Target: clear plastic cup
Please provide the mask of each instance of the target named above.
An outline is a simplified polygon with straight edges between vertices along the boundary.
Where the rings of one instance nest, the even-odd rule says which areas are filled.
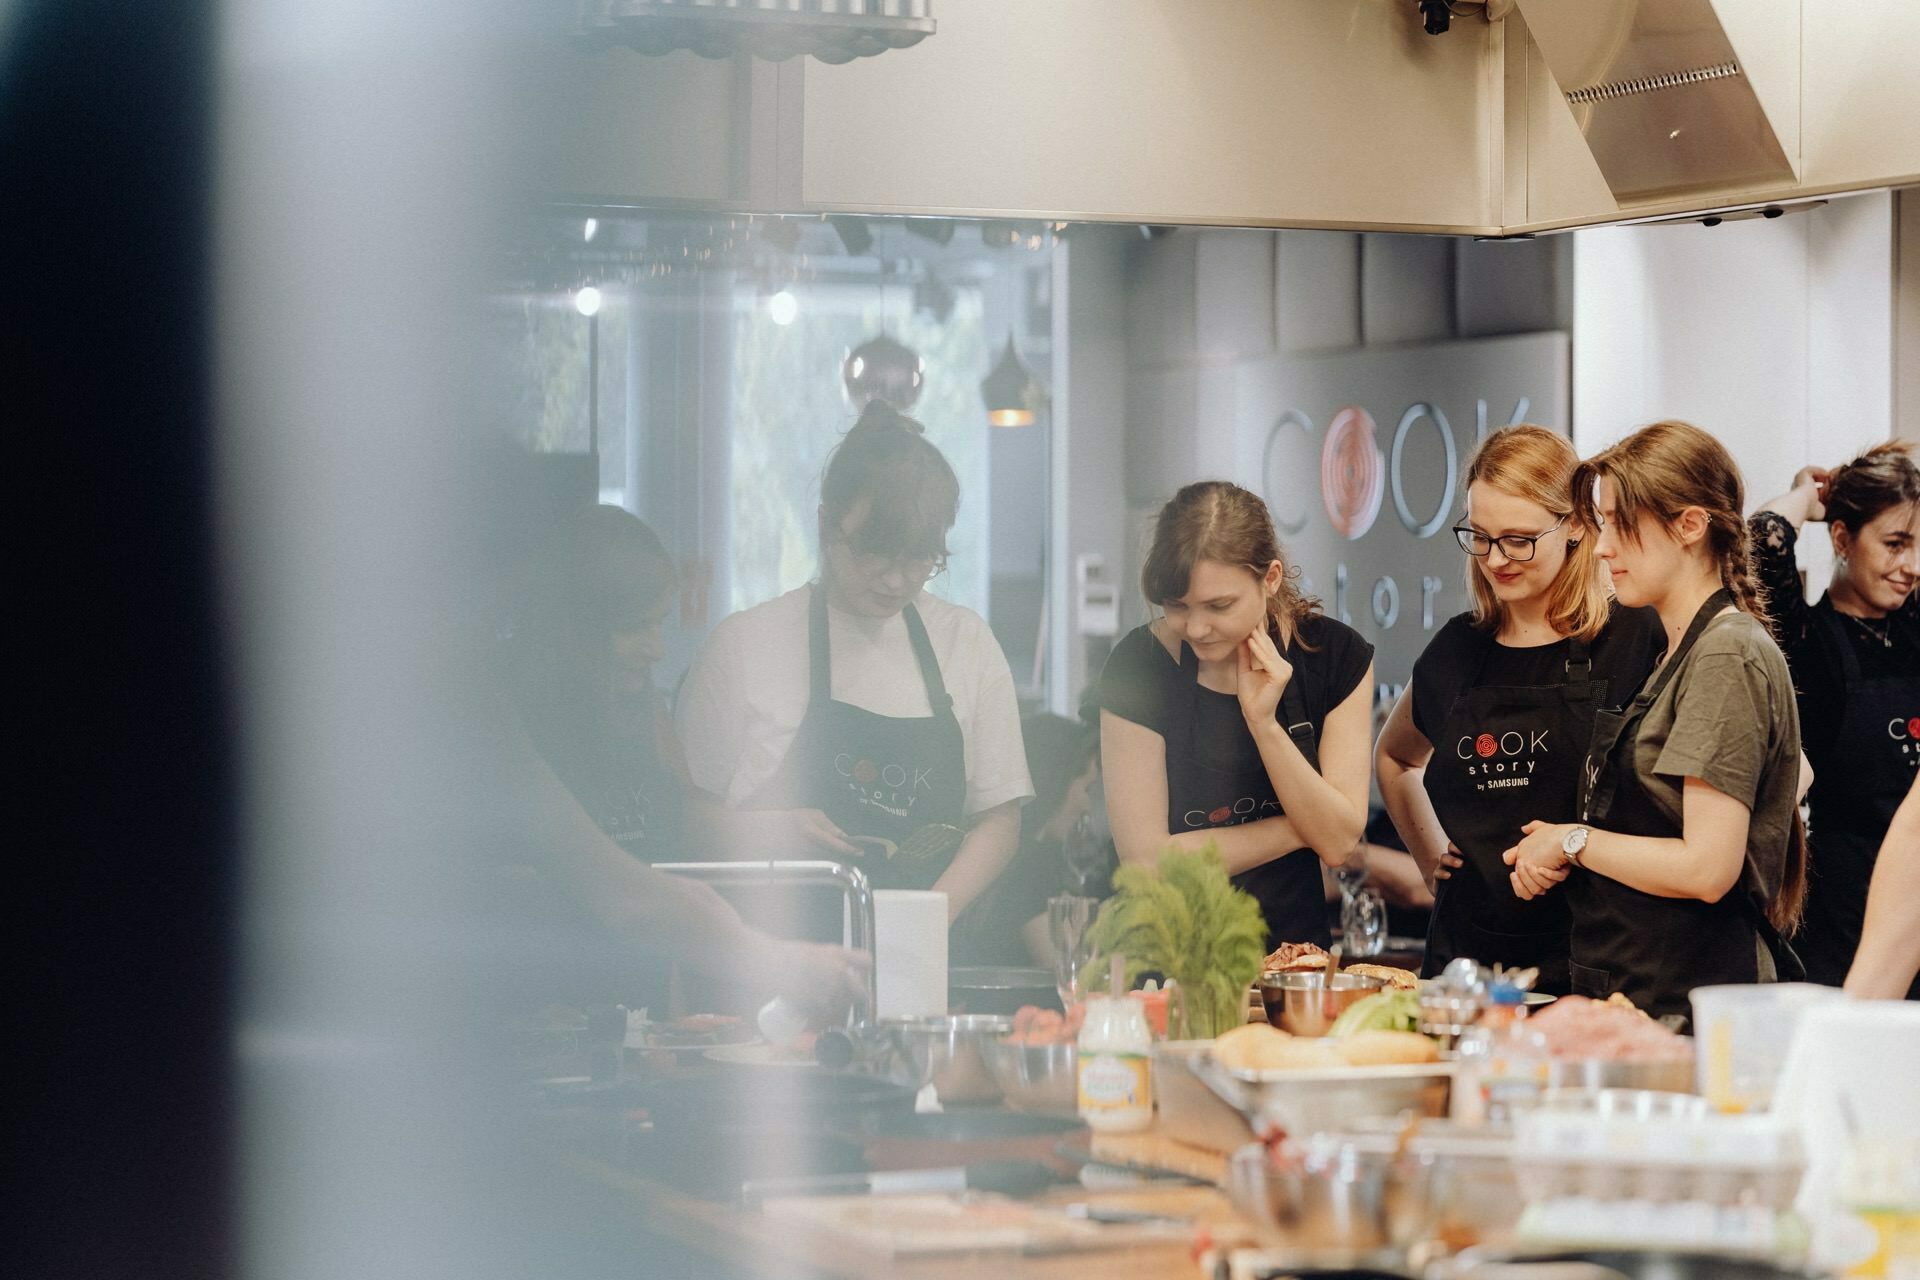
[[[1799,1020],[1808,1007],[1842,997],[1838,989],[1807,983],[1704,986],[1691,991],[1697,1091],[1722,1113],[1767,1110]]]

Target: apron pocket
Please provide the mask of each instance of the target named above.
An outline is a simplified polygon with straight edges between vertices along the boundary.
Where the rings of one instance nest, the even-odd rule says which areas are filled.
[[[1586,966],[1569,961],[1572,993],[1598,1000],[1605,1000],[1612,992],[1610,971]]]

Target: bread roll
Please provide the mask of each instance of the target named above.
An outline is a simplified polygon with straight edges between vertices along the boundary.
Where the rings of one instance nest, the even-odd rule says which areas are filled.
[[[1346,1063],[1356,1066],[1409,1065],[1432,1063],[1439,1059],[1439,1049],[1433,1040],[1413,1032],[1386,1030],[1371,1030],[1358,1032],[1337,1041],[1339,1053]]]
[[[1334,1042],[1323,1038],[1295,1038],[1273,1053],[1268,1069],[1304,1071],[1340,1070],[1350,1065]]]
[[[1361,963],[1347,966],[1345,972],[1359,975],[1379,978],[1386,982],[1388,990],[1413,990],[1418,988],[1419,982],[1417,974],[1410,970],[1391,966],[1366,963]]]
[[[1293,1039],[1287,1033],[1264,1023],[1249,1023],[1221,1034],[1214,1042],[1214,1055],[1221,1064],[1233,1070],[1269,1070],[1280,1048]]]

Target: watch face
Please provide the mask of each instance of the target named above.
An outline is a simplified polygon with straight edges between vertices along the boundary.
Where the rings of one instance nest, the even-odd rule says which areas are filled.
[[[1580,852],[1585,846],[1588,836],[1588,829],[1584,827],[1574,827],[1566,836],[1563,841],[1563,851],[1571,855]]]

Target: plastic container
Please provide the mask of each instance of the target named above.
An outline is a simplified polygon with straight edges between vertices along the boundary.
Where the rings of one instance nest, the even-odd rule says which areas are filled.
[[[1510,986],[1494,986],[1490,1003],[1476,1024],[1464,1031],[1456,1048],[1457,1072],[1451,1114],[1454,1119],[1468,1125],[1509,1123],[1515,1114],[1537,1102],[1548,1086],[1551,1054],[1543,1037],[1525,1025],[1524,993]]]
[[[1091,1129],[1101,1132],[1125,1132],[1143,1130],[1151,1125],[1153,1118],[1151,1053],[1152,1035],[1141,1001],[1128,997],[1090,996],[1078,1044],[1078,1112]]]
[[[1696,1047],[1695,1066],[1697,1091],[1721,1112],[1731,1114],[1768,1109],[1798,1021],[1807,1008],[1843,997],[1837,989],[1807,983],[1704,986],[1690,993]]]

